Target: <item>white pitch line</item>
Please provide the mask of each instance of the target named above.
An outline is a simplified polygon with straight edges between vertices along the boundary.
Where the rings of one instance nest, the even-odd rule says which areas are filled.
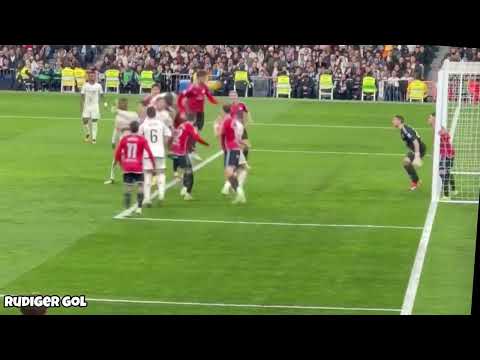
[[[264,222],[242,221],[216,220],[192,219],[161,218],[135,217],[130,218],[124,217],[120,218],[115,216],[116,219],[143,221],[175,222],[203,223],[226,224],[255,225],[287,226],[310,227],[322,227],[345,228],[358,228],[381,229],[391,229],[414,230],[422,230],[422,227],[412,226],[381,225],[361,224],[329,224],[307,223],[298,223],[276,222]]]
[[[252,308],[265,308],[282,309],[327,310],[352,311],[367,311],[390,312],[400,312],[400,309],[386,308],[375,308],[353,307],[316,306],[300,305],[276,305],[254,304],[244,304],[222,303],[192,302],[165,301],[157,300],[140,300],[118,299],[90,298],[88,296],[85,300],[92,302],[118,303],[135,304],[148,304],[165,305],[188,306],[219,307],[229,307]],[[0,293],[0,297],[7,296]]]
[[[437,209],[438,203],[437,201],[431,201],[427,214],[421,237],[416,254],[408,284],[405,294],[401,312],[401,315],[411,315],[412,313],[415,300],[420,280],[424,262],[433,225]]]
[[[289,127],[322,128],[347,129],[369,129],[392,130],[396,130],[395,128],[388,126],[372,126],[350,125],[339,125],[317,124],[310,124],[288,123],[269,123],[253,122],[249,125],[280,127]],[[60,116],[41,116],[19,115],[9,115],[1,114],[0,118],[8,118],[31,119],[51,119],[74,120],[79,120],[82,118],[80,116],[76,117]],[[106,117],[99,120],[101,121],[113,121],[113,118]],[[426,129],[430,129],[423,127],[415,127],[421,130]],[[214,123],[211,121],[206,121],[206,123]]]
[[[220,156],[223,155],[223,151],[219,151],[193,167],[193,172],[197,171],[208,164],[213,161]],[[137,208],[137,203],[129,208],[121,212],[115,216],[114,215],[114,219],[122,219],[132,214]],[[167,190],[175,185],[178,181],[175,179],[166,184],[165,190]],[[151,194],[151,198],[153,198],[158,195],[158,190],[155,191],[155,192]]]

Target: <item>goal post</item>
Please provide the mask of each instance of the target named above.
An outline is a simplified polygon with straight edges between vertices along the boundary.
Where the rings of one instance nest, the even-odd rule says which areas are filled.
[[[480,191],[480,62],[451,62],[446,59],[438,75],[435,133],[434,140],[432,190],[432,200],[437,201],[455,203],[478,203]],[[441,158],[440,151],[440,138],[439,133],[442,126],[448,130],[455,152],[455,156],[453,162],[440,167]],[[444,182],[449,188],[449,197],[443,197],[443,191]]]

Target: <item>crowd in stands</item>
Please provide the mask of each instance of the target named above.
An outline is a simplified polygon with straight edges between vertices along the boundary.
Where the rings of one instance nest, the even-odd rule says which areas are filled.
[[[7,78],[10,80],[10,88],[18,90],[25,89],[27,83],[34,90],[60,90],[61,70],[65,67],[87,67],[93,65],[98,53],[102,50],[102,46],[90,45],[71,46],[69,45],[0,45],[0,80]]]
[[[93,67],[98,71],[101,80],[106,70],[114,68],[120,70],[120,92],[138,92],[140,75],[143,70],[151,70],[154,74],[154,81],[160,84],[163,90],[171,90],[179,77],[190,77],[197,69],[206,69],[210,74],[212,79],[218,80],[222,86],[217,90],[218,95],[227,94],[233,87],[235,70],[246,70],[250,79],[259,78],[271,79],[270,96],[272,95],[278,75],[289,75],[293,98],[313,98],[318,96],[318,79],[321,74],[328,73],[332,74],[334,86],[334,99],[360,99],[362,77],[366,75],[373,76],[378,83],[382,82],[385,100],[400,100],[401,94],[405,93],[408,82],[414,79],[424,79],[427,75],[436,51],[434,46],[412,45],[202,45],[115,45],[106,47],[104,52],[99,51],[99,46],[89,45],[67,47],[43,45],[0,46],[0,68],[23,69],[31,76],[36,91],[44,88],[57,89],[59,85],[59,73],[62,67],[68,66]],[[18,81],[17,86],[23,86]]]
[[[451,61],[454,61],[458,62],[462,61],[469,62],[475,61],[476,62],[480,62],[480,53],[479,48],[454,47],[450,47],[449,51],[445,56],[443,60],[448,59]]]
[[[136,90],[140,72],[145,69],[153,71],[155,80],[165,88],[169,87],[168,81],[176,74],[192,75],[196,69],[202,68],[210,72],[212,78],[220,80],[222,86],[218,93],[225,94],[233,88],[235,70],[243,69],[247,71],[249,78],[260,77],[271,78],[274,83],[278,75],[289,75],[292,88],[292,96],[299,98],[305,97],[312,98],[318,96],[318,76],[328,71],[332,74],[334,82],[334,97],[341,99],[358,99],[360,95],[362,77],[368,74],[387,84],[385,95],[393,100],[399,100],[400,89],[403,79],[405,84],[403,89],[405,93],[407,83],[415,78],[424,79],[435,55],[435,47],[419,45],[219,45],[194,46],[170,45],[116,45],[95,65],[100,72],[109,67],[114,67],[121,71],[121,90]]]

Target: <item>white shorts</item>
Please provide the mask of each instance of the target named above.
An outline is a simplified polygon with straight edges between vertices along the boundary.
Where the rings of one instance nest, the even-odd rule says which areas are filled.
[[[243,165],[247,164],[247,161],[244,155],[243,151],[240,151],[239,164],[239,165]]]
[[[144,158],[143,161],[143,167],[145,171],[152,170],[164,170],[166,167],[165,158],[163,157],[155,157],[155,168],[152,167],[152,164],[150,159],[148,158]]]
[[[98,107],[85,107],[82,114],[82,118],[87,119],[100,119],[100,112]]]

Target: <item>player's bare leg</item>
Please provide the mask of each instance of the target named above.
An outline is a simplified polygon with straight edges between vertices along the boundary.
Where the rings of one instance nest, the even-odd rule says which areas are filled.
[[[158,171],[157,178],[157,182],[159,195],[158,196],[160,201],[163,201],[165,197],[165,193],[166,189],[165,190],[166,184],[166,179],[165,170],[162,169]]]
[[[124,204],[126,209],[130,208],[131,204],[131,196],[133,188],[133,185],[129,184],[125,184],[124,187]]]
[[[135,212],[138,215],[142,214],[142,208],[144,197],[144,195],[143,191],[144,185],[142,182],[138,182],[137,195],[137,208]]]
[[[84,142],[89,142],[90,140],[90,132],[89,119],[87,118],[83,118],[82,121],[82,123],[85,135],[84,140]]]
[[[151,207],[151,190],[152,184],[153,172],[148,170],[144,173],[145,179],[143,190],[144,194],[143,204],[147,207]]]
[[[110,184],[114,184],[115,180],[115,170],[116,166],[115,163],[116,163],[114,158],[112,161],[110,175],[109,179],[104,182],[104,184],[108,185]]]
[[[192,196],[191,195],[194,183],[194,178],[193,171],[191,167],[185,169],[183,177],[183,183],[184,187],[182,189],[184,200],[192,200]]]
[[[246,201],[244,192],[242,187],[239,186],[239,182],[234,168],[235,167],[229,166],[225,168],[225,176],[229,181],[233,190],[237,193],[237,195],[233,202],[234,203],[244,202]]]
[[[91,119],[91,123],[90,124],[91,128],[91,132],[92,144],[96,144],[97,135],[98,127],[98,119]]]
[[[403,160],[403,166],[405,170],[410,178],[411,182],[410,189],[411,191],[415,191],[421,183],[421,182],[416,171],[416,170],[411,161],[407,156]]]

